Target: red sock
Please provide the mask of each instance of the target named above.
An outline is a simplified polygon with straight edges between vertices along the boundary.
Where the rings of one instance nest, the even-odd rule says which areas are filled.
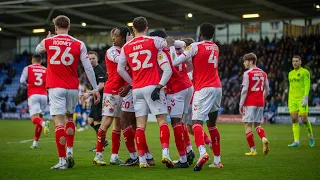
[[[199,124],[194,124],[192,128],[193,128],[194,135],[195,141],[197,148],[200,146],[203,146],[205,144],[204,141],[204,134],[203,127]]]
[[[73,147],[74,143],[75,129],[75,125],[73,120],[67,120],[65,129],[66,135],[67,147]]]
[[[55,133],[56,143],[58,151],[59,157],[66,157],[66,136],[65,132],[64,127],[63,125],[59,125],[55,127]]]
[[[185,124],[182,122],[182,124],[184,132],[184,137],[185,145],[186,147],[191,145],[190,139],[189,135],[188,130]]]
[[[99,127],[97,140],[96,147],[96,152],[102,152],[102,148],[103,149],[106,137],[106,132],[100,128]]]
[[[208,144],[212,141],[211,140],[208,136],[204,130],[204,138],[205,144],[209,145]]]
[[[135,131],[133,130],[132,126],[130,126],[126,128],[123,131],[123,133],[125,141],[126,146],[129,152],[129,153],[133,153],[136,152],[135,144],[134,139],[135,135]]]
[[[170,133],[169,128],[167,124],[163,124],[161,125],[160,126],[160,140],[162,147],[162,149],[167,148],[169,148],[170,137]]]
[[[34,140],[37,141],[38,141],[41,135],[42,130],[42,126],[40,125],[36,125],[35,129]]]
[[[121,131],[115,130],[113,130],[112,133],[112,154],[118,154],[120,146]]]
[[[42,127],[43,120],[39,117],[36,117],[32,119],[33,124],[38,125]]]
[[[220,156],[220,134],[217,127],[215,126],[216,127],[212,127],[208,128],[211,138],[212,142],[212,149],[215,157],[216,156]]]
[[[173,126],[175,140],[176,146],[180,156],[185,156],[186,154],[186,150],[184,138],[184,132],[183,128],[181,124],[177,124]]]
[[[246,138],[249,146],[251,149],[254,145],[255,147],[254,141],[254,137],[251,130],[250,132],[246,133]]]
[[[146,152],[146,139],[145,132],[143,128],[139,128],[137,127],[135,135],[137,148],[138,150],[138,155],[140,156],[144,156]]]
[[[256,131],[262,140],[263,137],[267,137],[266,136],[264,129],[260,126],[258,126],[257,128],[256,126]]]

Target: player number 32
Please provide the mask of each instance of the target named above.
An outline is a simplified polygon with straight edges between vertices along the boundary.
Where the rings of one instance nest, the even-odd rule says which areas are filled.
[[[143,68],[149,68],[153,66],[153,63],[149,63],[149,61],[151,57],[151,51],[149,50],[140,50],[142,51],[130,53],[129,56],[129,57],[133,57],[132,62],[136,64],[136,66],[132,68],[134,72],[138,70],[142,67]],[[142,60],[139,60],[138,57],[139,55],[143,55],[146,54],[146,58],[144,60],[142,64],[141,65]]]
[[[50,64],[60,65],[62,61],[62,65],[63,64],[67,66],[71,65],[73,63],[74,59],[73,55],[69,53],[71,49],[70,47],[67,47],[64,51],[61,56],[60,61],[56,58],[60,55],[61,51],[60,47],[56,46],[49,46],[50,51],[51,50],[55,50],[55,52],[53,56],[52,56],[50,60]],[[69,61],[66,60],[69,59]]]

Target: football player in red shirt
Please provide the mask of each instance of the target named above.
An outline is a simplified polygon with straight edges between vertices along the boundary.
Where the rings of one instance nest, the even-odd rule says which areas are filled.
[[[267,74],[262,70],[260,68],[256,67],[257,57],[254,53],[244,54],[243,61],[244,61],[243,66],[248,70],[244,72],[243,79],[240,103],[239,106],[239,110],[242,116],[242,120],[245,124],[246,136],[247,141],[250,148],[250,152],[244,154],[251,156],[257,154],[254,142],[254,137],[252,133],[252,126],[253,124],[258,134],[262,141],[263,145],[263,152],[265,155],[269,152],[268,143],[264,129],[260,125],[262,118],[263,120],[264,104],[264,99],[268,96],[269,92],[269,83],[267,78]]]
[[[146,160],[145,151],[146,153],[146,143],[145,130],[149,111],[155,116],[160,127],[160,139],[162,147],[162,162],[169,168],[175,167],[169,155],[169,151],[170,133],[167,120],[167,108],[166,99],[163,88],[169,80],[172,74],[172,70],[169,63],[159,51],[167,46],[166,41],[162,38],[145,36],[148,29],[148,21],[143,17],[138,17],[133,20],[133,30],[135,34],[135,38],[125,44],[121,50],[120,59],[118,67],[118,73],[132,86],[133,100],[136,118],[137,126],[135,137],[138,150],[139,160],[141,168],[148,168],[149,166]],[[132,71],[132,79],[125,69],[127,65],[127,63]],[[160,76],[160,67],[164,73]]]
[[[29,112],[32,122],[36,126],[34,135],[34,139],[33,143],[31,147],[34,149],[38,147],[38,141],[40,137],[43,127],[46,137],[49,133],[49,121],[44,122],[42,118],[43,118],[44,112],[47,106],[47,97],[46,82],[46,78],[47,68],[41,65],[42,59],[41,55],[36,54],[32,56],[32,64],[24,68],[20,80],[20,82],[24,85],[28,87],[28,102]]]
[[[192,43],[173,63],[176,66],[186,61],[191,60],[194,68],[193,73],[193,79],[195,92],[194,94],[192,106],[193,106],[192,113],[193,129],[196,145],[200,153],[200,157],[197,163],[194,167],[194,171],[200,171],[205,163],[209,160],[209,156],[206,151],[204,144],[203,122],[206,121],[209,132],[212,140],[212,147],[214,155],[214,162],[208,167],[217,168],[222,168],[223,166],[220,159],[220,134],[216,125],[217,118],[222,96],[222,89],[220,79],[218,75],[218,63],[219,49],[217,45],[210,40],[214,37],[215,31],[215,27],[210,23],[204,23],[200,25],[199,42]],[[209,120],[206,120],[208,115]]]
[[[53,169],[63,169],[72,168],[74,165],[73,150],[75,127],[73,119],[73,115],[78,99],[78,87],[79,83],[77,70],[80,59],[82,63],[89,80],[93,88],[92,93],[95,99],[95,104],[99,103],[100,99],[100,95],[98,89],[94,72],[87,55],[87,50],[85,44],[81,41],[69,35],[68,32],[70,29],[70,20],[67,16],[59,15],[53,21],[57,35],[52,35],[49,33],[47,38],[41,41],[41,42],[36,48],[36,52],[39,53],[46,51],[48,56],[47,67],[46,87],[49,93],[50,113],[52,115],[55,125],[56,143],[59,156],[59,163],[50,168]],[[67,147],[67,154],[66,151],[66,145]]]

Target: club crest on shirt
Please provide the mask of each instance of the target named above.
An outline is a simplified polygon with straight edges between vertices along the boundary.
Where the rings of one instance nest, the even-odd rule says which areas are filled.
[[[158,58],[159,61],[163,59],[163,55],[161,53],[160,55],[159,53]]]
[[[190,45],[186,47],[186,50],[190,50],[191,46]]]

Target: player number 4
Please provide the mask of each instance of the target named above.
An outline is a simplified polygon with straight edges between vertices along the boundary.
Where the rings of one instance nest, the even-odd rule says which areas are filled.
[[[51,50],[55,50],[55,52],[53,56],[52,56],[50,60],[50,64],[54,64],[57,65],[61,64],[61,61],[64,65],[68,66],[72,64],[74,60],[74,59],[73,55],[69,53],[71,49],[72,48],[68,47],[66,48],[61,56],[61,60],[60,61],[56,59],[59,55],[60,55],[61,51],[60,47],[56,46],[49,46],[50,51]],[[69,60],[70,61],[66,61],[67,57]]]
[[[209,63],[213,63],[214,64],[214,68],[217,68],[217,58],[214,54],[215,51],[213,49],[209,57],[208,62]]]
[[[142,68],[149,68],[153,66],[153,64],[151,63],[149,63],[149,61],[151,58],[151,51],[149,50],[142,50],[138,52],[134,52],[130,54],[129,53],[129,57],[133,57],[132,62],[136,64],[136,66],[132,68],[134,72],[135,71],[136,71],[140,69],[141,67],[141,60],[138,59],[138,56],[141,55],[145,54],[147,55],[144,61],[143,60]]]

